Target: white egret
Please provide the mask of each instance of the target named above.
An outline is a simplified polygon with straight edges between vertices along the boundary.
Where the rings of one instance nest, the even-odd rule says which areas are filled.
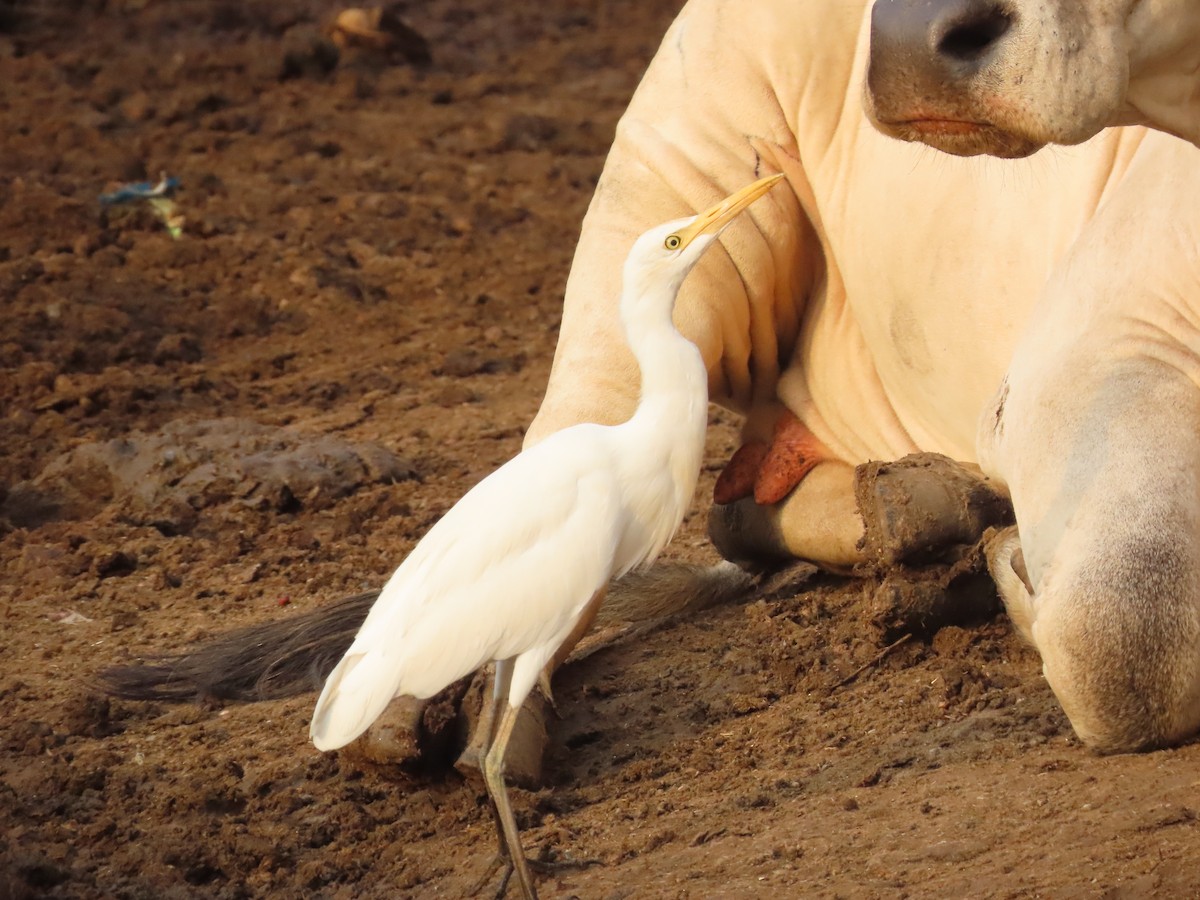
[[[481,767],[497,817],[501,848],[527,899],[537,896],[503,781],[505,753],[518,713],[544,668],[597,605],[609,580],[655,559],[676,531],[693,497],[701,464],[707,420],[707,373],[698,349],[675,329],[671,314],[681,283],[716,237],[735,217],[783,177],[775,175],[757,181],[703,213],[650,229],[635,242],[625,264],[620,312],[627,338],[641,371],[641,396],[633,417],[618,426],[583,424],[562,430],[521,453],[475,486],[427,533],[386,584],[348,651],[329,677],[318,700],[311,724],[311,739],[321,751],[342,747],[364,733],[395,696],[428,697],[491,661],[496,662],[491,721],[494,732]]]

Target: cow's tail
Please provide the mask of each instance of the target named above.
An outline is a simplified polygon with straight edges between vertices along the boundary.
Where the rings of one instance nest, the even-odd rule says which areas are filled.
[[[113,667],[100,674],[99,685],[108,694],[126,699],[175,701],[208,700],[261,700],[287,698],[318,689],[349,647],[379,593],[373,591],[347,597],[280,621],[244,627],[216,637],[187,652],[148,659],[147,664]],[[667,562],[642,573],[629,574],[612,585],[595,623],[594,632],[634,623],[659,622],[674,614],[694,612],[744,597],[756,582],[730,562],[708,567]]]
[[[372,591],[347,597],[303,613],[272,622],[248,626],[217,636],[189,651],[173,655],[149,658],[148,664],[114,667],[100,673],[100,687],[111,695],[128,699],[179,701],[202,699],[227,700],[259,700],[289,697],[319,688],[351,643],[379,593]]]

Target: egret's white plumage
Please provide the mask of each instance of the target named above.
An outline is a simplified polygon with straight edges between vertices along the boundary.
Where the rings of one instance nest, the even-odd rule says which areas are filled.
[[[610,579],[653,560],[671,539],[692,500],[701,463],[707,419],[707,374],[698,350],[674,329],[671,313],[681,282],[724,227],[779,179],[775,175],[751,185],[704,213],[651,229],[636,241],[625,263],[621,318],[642,375],[641,399],[631,420],[616,426],[585,424],[566,429],[523,452],[475,486],[427,534],[388,581],[348,651],[328,679],[315,708],[310,736],[322,751],[344,746],[365,731],[396,695],[427,697],[489,662],[497,662],[497,703],[508,702],[483,766],[510,856],[527,896],[534,895],[500,777],[503,756],[515,717],[541,672]]]

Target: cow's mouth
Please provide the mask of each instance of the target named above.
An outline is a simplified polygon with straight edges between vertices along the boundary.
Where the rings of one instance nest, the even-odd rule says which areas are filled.
[[[902,140],[924,143],[939,150],[959,156],[970,156],[986,154],[1004,158],[1019,158],[1027,156],[1042,148],[1043,143],[998,127],[990,122],[932,117],[911,117],[900,120],[880,121],[879,125],[885,133]]]
[[[898,126],[910,128],[918,133],[936,135],[964,135],[977,133],[981,130],[993,127],[989,123],[963,120],[939,118],[914,118],[893,123]]]

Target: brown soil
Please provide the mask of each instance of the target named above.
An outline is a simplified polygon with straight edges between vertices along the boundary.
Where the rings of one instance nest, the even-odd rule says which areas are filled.
[[[546,380],[570,253],[617,118],[678,4],[551,0],[537,5],[444,0],[409,5],[404,19],[430,42],[432,66],[350,52],[334,63],[316,30],[335,10],[314,0],[10,0],[0,4],[0,81],[4,105],[0,179],[0,397],[0,501],[0,897],[112,898],[462,896],[491,860],[496,838],[481,788],[451,771],[384,775],[316,751],[305,738],[312,697],[215,708],[101,700],[89,685],[102,667],[379,585],[417,538],[473,483],[515,452]],[[908,640],[885,654],[876,583],[818,580],[690,617],[594,654],[560,673],[543,789],[512,793],[529,852],[596,858],[602,865],[542,880],[544,897],[934,896],[1180,897],[1200,894],[1200,748],[1098,759],[1079,745],[1040,676],[1038,660],[999,618]],[[185,235],[176,242],[147,210],[101,209],[99,192],[164,171],[181,178]],[[708,560],[701,507],[670,551],[676,559]],[[715,467],[735,444],[731,417],[716,415],[709,452]]]

